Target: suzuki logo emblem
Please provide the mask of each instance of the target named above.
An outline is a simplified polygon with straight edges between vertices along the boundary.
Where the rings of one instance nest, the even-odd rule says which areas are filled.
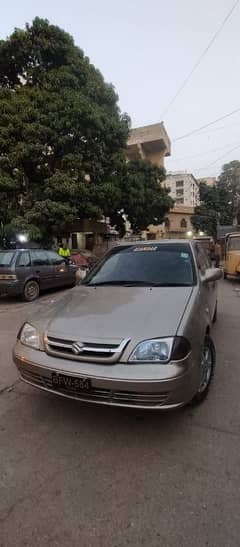
[[[83,352],[84,346],[84,344],[80,342],[75,342],[72,346],[72,350],[75,355],[78,355]]]

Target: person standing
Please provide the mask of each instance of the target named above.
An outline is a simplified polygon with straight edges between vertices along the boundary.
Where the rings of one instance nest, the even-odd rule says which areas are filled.
[[[59,255],[65,258],[69,258],[71,255],[70,249],[68,247],[66,243],[65,243],[59,248],[58,253]]]

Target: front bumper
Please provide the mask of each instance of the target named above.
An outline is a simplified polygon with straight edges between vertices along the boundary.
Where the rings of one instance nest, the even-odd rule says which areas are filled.
[[[17,280],[9,281],[0,280],[0,294],[4,295],[15,296],[20,295],[23,291],[23,284]]]
[[[112,365],[78,362],[53,357],[48,355],[44,352],[25,347],[18,340],[14,350],[14,361],[18,369],[21,379],[30,384],[41,389],[66,397],[83,401],[121,407],[157,409],[167,410],[183,406],[191,400],[196,392],[199,379],[198,367],[193,364],[191,354],[186,360],[165,365],[153,364],[131,364],[117,363]],[[91,390],[87,392],[74,390],[68,386],[55,387],[52,383],[52,373],[75,377],[88,378],[91,382]]]

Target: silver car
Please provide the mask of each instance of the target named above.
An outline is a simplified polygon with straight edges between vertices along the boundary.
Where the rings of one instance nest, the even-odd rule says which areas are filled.
[[[22,379],[29,384],[59,395],[83,401],[111,405],[165,410],[184,406],[190,402],[199,403],[206,397],[213,375],[215,363],[215,350],[211,335],[212,326],[217,314],[217,281],[221,276],[221,270],[212,268],[200,242],[166,240],[161,242],[129,243],[114,248],[86,278],[83,283],[67,293],[62,300],[47,311],[38,314],[21,327],[14,350],[14,359]]]

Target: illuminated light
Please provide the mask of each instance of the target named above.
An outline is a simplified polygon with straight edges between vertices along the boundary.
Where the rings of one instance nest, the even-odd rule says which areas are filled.
[[[24,243],[27,242],[27,236],[24,234],[19,234],[18,237],[18,239],[20,243]]]

